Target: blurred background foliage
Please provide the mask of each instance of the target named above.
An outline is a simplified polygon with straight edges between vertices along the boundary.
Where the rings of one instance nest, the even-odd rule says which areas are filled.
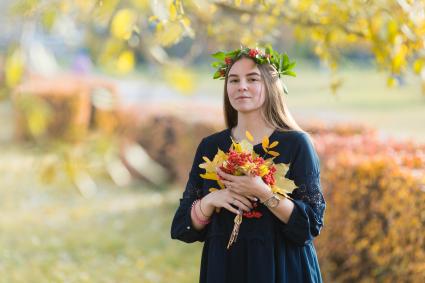
[[[223,82],[213,81],[209,55],[217,50],[272,43],[275,49],[285,51],[297,61],[297,78],[284,79],[289,89],[288,103],[295,117],[313,137],[322,162],[322,183],[328,206],[323,232],[316,243],[325,282],[423,282],[425,278],[425,237],[422,232],[425,226],[425,127],[425,1],[380,1],[355,0],[347,1],[274,0],[196,1],[100,0],[96,1],[30,0],[8,1],[0,0],[0,122],[0,209],[0,241],[0,282],[192,282],[197,281],[201,244],[187,245],[169,240],[170,222],[187,177],[195,149],[201,138],[224,128],[221,107]]]
[[[425,5],[423,1],[372,1],[362,0],[340,1],[249,1],[157,1],[139,0],[121,1],[117,0],[81,1],[55,1],[23,0],[7,5],[11,16],[19,19],[20,26],[12,28],[23,37],[16,36],[8,43],[9,47],[5,55],[5,82],[8,87],[18,84],[27,66],[37,60],[25,51],[29,44],[35,45],[24,38],[33,37],[35,33],[56,37],[69,47],[84,46],[94,63],[111,72],[124,74],[133,70],[139,62],[157,64],[165,70],[172,68],[171,73],[186,73],[180,68],[190,66],[203,55],[215,50],[243,45],[250,46],[272,42],[284,47],[295,42],[301,45],[305,56],[314,54],[334,73],[345,54],[353,52],[374,58],[377,68],[385,70],[388,75],[387,83],[391,86],[397,84],[397,78],[411,71],[420,76],[424,93],[425,68],[424,39],[425,32],[424,13]],[[184,85],[189,83],[183,74],[178,80]],[[164,78],[171,77],[164,71]]]

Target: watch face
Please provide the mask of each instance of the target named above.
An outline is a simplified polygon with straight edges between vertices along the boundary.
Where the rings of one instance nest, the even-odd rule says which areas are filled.
[[[274,196],[269,200],[268,205],[268,206],[272,208],[276,207],[279,203],[280,199],[276,196]]]

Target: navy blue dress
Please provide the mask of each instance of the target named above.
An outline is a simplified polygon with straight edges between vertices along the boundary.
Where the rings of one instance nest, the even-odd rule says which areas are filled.
[[[201,262],[200,283],[285,283],[322,282],[322,279],[313,240],[320,232],[323,225],[323,219],[325,204],[320,185],[320,168],[318,156],[307,134],[297,131],[281,131],[275,130],[269,138],[271,143],[276,140],[280,143],[274,150],[280,152],[279,156],[274,159],[275,163],[291,163],[286,177],[293,180],[297,186],[291,196],[294,200],[294,209],[287,223],[282,222],[261,203],[258,208],[264,215],[260,218],[244,218],[242,222],[237,240],[228,251],[226,247],[233,228],[235,214],[223,209],[218,213],[214,213],[209,224],[201,231],[197,231],[192,225],[190,213],[193,201],[208,194],[211,187],[218,187],[217,182],[203,179],[198,175],[205,171],[197,166],[204,162],[201,156],[207,156],[211,161],[219,148],[227,153],[231,145],[231,133],[230,128],[202,139],[197,149],[186,187],[173,220],[171,230],[171,237],[189,243],[197,241],[204,242]],[[254,146],[255,153],[265,155],[260,143]]]

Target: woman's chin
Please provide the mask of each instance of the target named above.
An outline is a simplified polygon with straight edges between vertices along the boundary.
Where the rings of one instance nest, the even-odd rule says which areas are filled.
[[[252,107],[245,107],[241,106],[239,107],[234,107],[237,112],[245,114],[243,113],[249,113],[257,110],[256,108]]]

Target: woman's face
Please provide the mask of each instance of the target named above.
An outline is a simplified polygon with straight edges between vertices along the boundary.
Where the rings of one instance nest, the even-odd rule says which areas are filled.
[[[261,76],[261,74],[254,61],[247,58],[242,58],[233,64],[228,74],[227,87],[227,91],[230,103],[235,110],[245,113],[259,110],[262,106],[265,100],[265,88]]]

